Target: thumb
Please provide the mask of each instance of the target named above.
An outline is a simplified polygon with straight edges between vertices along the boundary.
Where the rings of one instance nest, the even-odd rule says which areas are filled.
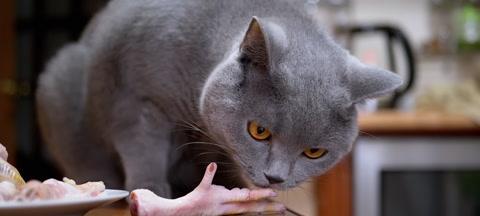
[[[205,173],[201,182],[199,185],[199,187],[204,188],[210,187],[212,183],[215,173],[217,169],[217,165],[214,161],[207,166]]]

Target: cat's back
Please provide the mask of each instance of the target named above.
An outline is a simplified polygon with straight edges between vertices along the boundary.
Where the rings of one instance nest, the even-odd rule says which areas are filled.
[[[305,0],[245,0],[237,1],[215,0],[138,0],[134,1],[126,0],[113,0],[107,6],[92,22],[85,32],[82,41],[86,43],[104,44],[105,42],[118,41],[123,44],[138,45],[148,44],[145,49],[151,48],[157,51],[167,50],[171,52],[181,52],[183,48],[193,49],[198,48],[210,49],[209,52],[216,52],[225,53],[226,49],[245,32],[247,26],[253,16],[262,17],[272,19],[294,27],[300,24],[306,25],[305,14]],[[162,45],[162,50],[152,44]]]
[[[273,20],[291,32],[309,29],[305,11],[306,0],[244,0],[238,1],[216,0],[178,0],[174,1],[166,0],[113,0],[92,22],[85,32],[81,42],[88,46],[95,61],[104,62],[110,62],[120,59],[118,68],[126,80],[132,80],[127,84],[139,94],[144,94],[152,96],[160,101],[171,100],[165,97],[176,98],[175,102],[188,96],[186,104],[195,105],[199,96],[199,91],[211,71],[240,43],[253,16]],[[89,80],[105,80],[94,75]],[[113,55],[115,59],[101,59]],[[154,88],[148,88],[144,86],[157,86]]]

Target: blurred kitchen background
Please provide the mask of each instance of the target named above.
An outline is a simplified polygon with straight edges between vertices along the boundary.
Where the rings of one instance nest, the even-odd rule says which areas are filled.
[[[469,216],[480,215],[480,0],[306,0],[308,9],[341,44],[366,63],[390,69],[405,77],[405,84],[399,91],[380,100],[368,101],[359,108],[362,113],[359,118],[361,132],[352,154],[327,174],[281,196],[288,206],[303,215],[322,215],[391,216],[402,215]],[[64,44],[76,40],[92,15],[108,1],[97,0],[1,0],[0,5],[0,142],[4,144],[11,154],[9,159],[20,171],[26,179],[42,179],[61,176],[48,156],[38,131],[34,106],[34,96],[36,81],[47,60]]]

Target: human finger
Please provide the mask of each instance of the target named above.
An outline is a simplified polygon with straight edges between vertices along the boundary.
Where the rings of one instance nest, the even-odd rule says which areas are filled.
[[[207,188],[211,186],[212,182],[216,172],[217,168],[217,164],[215,162],[211,162],[207,167],[204,175],[200,184],[199,183],[199,187]]]
[[[271,189],[257,189],[251,190],[246,188],[242,189],[235,188],[235,189],[230,190],[223,194],[222,193],[222,198],[223,202],[243,202],[259,200],[267,198],[269,198],[277,196],[277,194]]]

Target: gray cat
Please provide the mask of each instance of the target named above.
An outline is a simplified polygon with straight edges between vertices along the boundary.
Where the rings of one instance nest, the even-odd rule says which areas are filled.
[[[358,133],[355,105],[363,100],[390,92],[401,84],[401,79],[390,72],[362,64],[340,47],[319,28],[317,23],[307,14],[305,1],[269,0],[177,0],[114,0],[92,20],[79,41],[63,48],[50,62],[40,79],[37,95],[39,119],[43,136],[55,158],[66,175],[79,180],[104,180],[108,187],[148,188],[164,197],[177,197],[193,189],[203,173],[202,167],[209,161],[219,161],[219,172],[225,175],[217,179],[217,183],[231,187],[255,186],[282,189],[293,187],[310,177],[324,173],[349,152]]]

